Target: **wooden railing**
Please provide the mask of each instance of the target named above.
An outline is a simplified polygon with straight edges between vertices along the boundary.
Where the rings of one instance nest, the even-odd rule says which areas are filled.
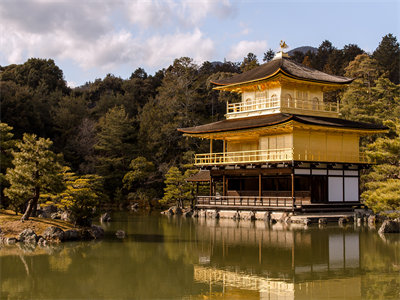
[[[246,208],[288,208],[293,209],[300,206],[304,204],[309,204],[309,201],[302,199],[292,199],[292,197],[288,197],[258,196],[197,196],[196,201],[196,207],[205,207]]]
[[[284,149],[264,150],[257,150],[233,152],[208,153],[195,155],[195,165],[201,166],[206,165],[221,165],[251,163],[276,162],[293,161],[291,160],[302,161],[336,162],[349,163],[372,163],[364,153],[323,152],[306,150],[300,152],[296,150],[294,153],[293,148],[282,148]]]
[[[199,154],[195,154],[195,165],[215,165],[226,164],[245,163],[277,161],[288,161],[292,160],[293,156],[293,148],[283,148],[285,149],[263,150],[242,151],[236,152],[213,153]]]
[[[227,114],[252,111],[279,108],[280,106],[280,99],[276,98],[266,98],[264,99],[260,99],[243,102],[235,103],[227,103]]]
[[[332,162],[336,162],[357,163],[374,163],[374,161],[370,160],[365,153],[361,152],[357,153],[330,152],[325,152],[305,150],[301,152],[297,151],[293,155],[293,160],[300,161],[309,161]]]
[[[260,110],[271,110],[276,109],[281,107],[286,108],[296,109],[308,111],[329,112],[334,112],[339,113],[339,107],[338,103],[330,102],[323,102],[319,100],[306,100],[294,98],[289,99],[287,98],[263,98],[254,100],[236,103],[227,103],[227,115],[239,113],[255,111]]]

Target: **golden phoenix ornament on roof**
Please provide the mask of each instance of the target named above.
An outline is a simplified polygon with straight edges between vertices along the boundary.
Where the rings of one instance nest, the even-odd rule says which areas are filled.
[[[280,43],[280,47],[282,50],[283,52],[283,48],[284,49],[288,48],[288,45],[284,42],[286,41],[281,40]]]

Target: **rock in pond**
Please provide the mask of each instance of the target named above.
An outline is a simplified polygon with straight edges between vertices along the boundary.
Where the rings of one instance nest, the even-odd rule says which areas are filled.
[[[64,232],[64,241],[74,241],[79,239],[80,237],[80,232],[76,229],[71,229]]]
[[[62,242],[64,239],[64,231],[58,227],[53,226],[49,226],[43,233],[43,236],[46,240],[51,241],[58,242]]]
[[[42,247],[46,247],[48,244],[47,240],[42,237],[40,237],[37,244],[38,244],[38,246]]]
[[[379,234],[388,233],[400,233],[400,223],[399,221],[391,220],[385,220],[378,231]]]
[[[193,213],[193,210],[189,208],[190,209],[185,209],[183,212],[183,216],[186,217],[192,217]]]
[[[199,217],[199,213],[197,209],[193,211],[192,218],[198,218]]]
[[[111,221],[111,217],[109,213],[107,212],[103,214],[100,217],[100,223],[109,222]]]
[[[24,230],[19,234],[18,239],[20,242],[32,244],[36,244],[38,238],[36,234],[33,230],[28,228]]]
[[[120,239],[124,239],[126,235],[125,233],[126,232],[122,230],[118,230],[115,235],[116,235],[116,237]]]
[[[102,223],[106,222],[110,222],[111,221],[111,217],[109,213],[107,212],[103,214],[100,216],[100,222]]]
[[[137,203],[133,203],[128,206],[130,210],[132,210],[133,211],[138,209],[139,208],[139,204]]]
[[[104,230],[101,226],[93,225],[92,225],[89,231],[90,231],[91,234],[94,239],[98,239],[104,236]]]
[[[6,238],[5,243],[8,245],[12,245],[16,244],[18,240],[14,237],[8,237],[10,238]]]

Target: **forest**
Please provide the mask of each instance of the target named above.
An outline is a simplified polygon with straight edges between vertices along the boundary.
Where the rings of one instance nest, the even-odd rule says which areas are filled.
[[[224,119],[227,101],[238,101],[238,95],[213,90],[210,81],[246,71],[272,59],[275,51],[267,49],[261,61],[251,52],[240,62],[206,62],[198,65],[189,57],[176,58],[169,67],[149,76],[143,68],[134,69],[129,78],[125,79],[109,74],[103,79],[97,79],[75,88],[68,87],[61,70],[52,59],[30,58],[24,64],[0,66],[0,84],[1,120],[0,129],[1,162],[0,169],[1,195],[0,206],[24,213],[25,219],[35,213],[37,203],[49,203],[68,207],[74,211],[90,214],[94,206],[117,206],[137,202],[144,207],[159,207],[186,200],[191,200],[193,187],[184,180],[195,171],[192,162],[194,152],[207,152],[209,145],[206,140],[185,138],[177,129]],[[382,124],[390,128],[389,132],[362,139],[361,149],[372,159],[379,162],[362,175],[362,200],[376,212],[400,210],[400,47],[396,37],[390,34],[384,36],[373,52],[369,54],[355,44],[349,44],[339,49],[326,40],[314,51],[292,53],[292,59],[305,65],[331,74],[355,78],[352,84],[340,91],[327,96],[328,101],[340,101],[342,118]]]

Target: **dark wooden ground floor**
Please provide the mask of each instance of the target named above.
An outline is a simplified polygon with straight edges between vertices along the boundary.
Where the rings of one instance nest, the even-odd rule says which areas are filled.
[[[198,195],[196,204],[198,208],[242,209],[265,210],[296,210],[321,211],[350,210],[360,206],[359,191],[359,174],[360,166],[356,165],[336,164],[316,164],[309,163],[290,166],[279,166],[267,167],[257,166],[233,168],[213,168],[209,170],[210,175],[207,183],[209,187],[207,195]]]

